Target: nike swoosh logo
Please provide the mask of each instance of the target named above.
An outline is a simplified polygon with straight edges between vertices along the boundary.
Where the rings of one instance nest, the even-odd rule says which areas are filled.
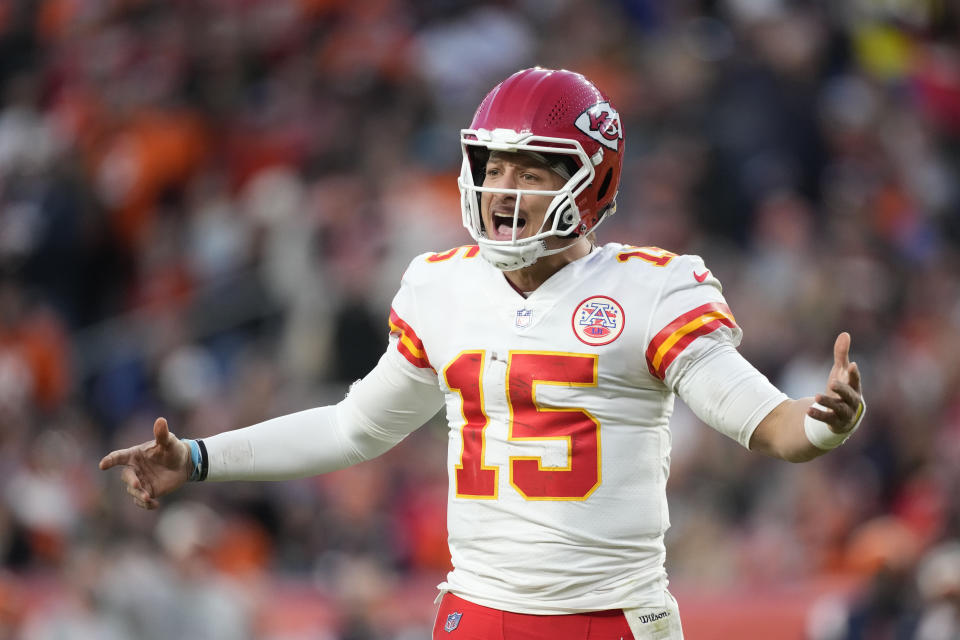
[[[695,270],[693,273],[694,277],[696,281],[700,283],[704,282],[704,281],[709,274],[710,273],[709,269],[701,274],[697,274]]]

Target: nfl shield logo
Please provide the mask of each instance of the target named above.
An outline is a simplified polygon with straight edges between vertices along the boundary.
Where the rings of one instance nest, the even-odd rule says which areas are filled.
[[[455,612],[448,615],[444,627],[444,631],[449,632],[447,633],[454,631],[458,626],[462,616],[462,612]]]
[[[527,327],[530,323],[532,315],[532,310],[525,309],[521,309],[517,311],[515,323],[516,327],[521,328]]]

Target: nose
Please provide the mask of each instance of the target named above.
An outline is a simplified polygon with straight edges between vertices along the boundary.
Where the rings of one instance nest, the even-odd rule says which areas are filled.
[[[503,178],[502,186],[506,188],[517,188],[518,182],[518,172],[514,168],[510,167],[504,171]]]
[[[511,168],[507,168],[489,186],[505,189],[519,189],[518,172]],[[493,193],[494,199],[499,202],[514,201],[516,197],[514,193]]]

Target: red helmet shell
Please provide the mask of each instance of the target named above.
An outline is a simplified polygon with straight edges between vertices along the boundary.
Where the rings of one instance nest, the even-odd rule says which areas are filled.
[[[624,142],[620,117],[606,95],[581,74],[565,70],[552,70],[537,67],[520,71],[510,76],[490,91],[478,107],[470,128],[489,130],[504,129],[546,137],[561,138],[578,141],[594,164],[595,178],[575,199],[582,218],[577,233],[583,235],[595,226],[605,213],[612,212],[621,174]]]

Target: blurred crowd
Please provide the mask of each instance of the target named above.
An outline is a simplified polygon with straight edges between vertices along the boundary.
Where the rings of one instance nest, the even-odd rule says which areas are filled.
[[[154,417],[163,414],[178,435],[200,437],[341,398],[348,384],[370,369],[386,345],[388,306],[405,264],[417,253],[465,244],[456,185],[460,161],[458,134],[487,90],[509,73],[534,64],[581,71],[610,94],[622,117],[627,142],[618,213],[599,230],[599,239],[701,254],[716,275],[744,333],[741,352],[794,398],[821,390],[838,331],[850,330],[869,408],[862,430],[842,448],[810,464],[791,465],[746,452],[703,425],[679,402],[674,419],[667,570],[693,630],[695,593],[809,584],[801,628],[776,637],[948,640],[960,637],[960,240],[960,8],[954,0],[679,0],[358,0],[6,0],[0,3],[0,639],[226,638],[388,640],[428,637],[435,585],[448,566],[444,526],[446,432],[438,418],[379,461],[295,483],[191,485],[154,513],[136,510],[114,475],[96,470],[101,454],[148,439]]]

